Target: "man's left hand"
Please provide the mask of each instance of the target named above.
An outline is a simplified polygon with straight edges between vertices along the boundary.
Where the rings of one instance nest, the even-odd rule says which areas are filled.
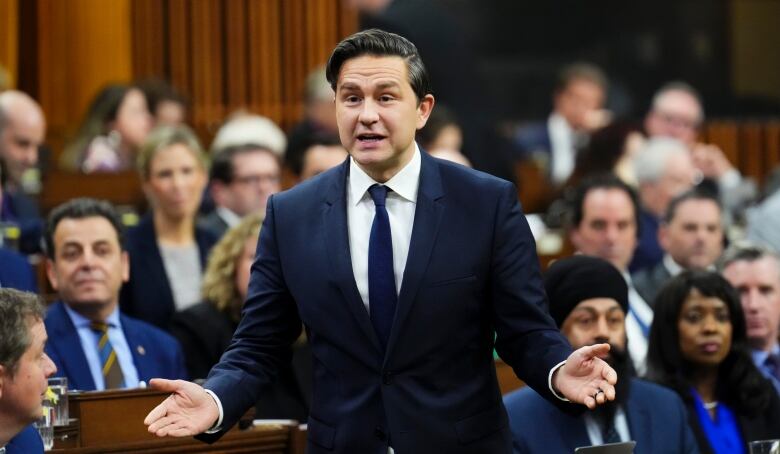
[[[552,381],[553,387],[559,394],[573,402],[584,404],[591,409],[615,398],[615,384],[617,380],[617,373],[600,357],[606,355],[610,348],[610,344],[598,344],[590,346],[583,347],[573,352],[567,359],[565,364],[555,371]]]

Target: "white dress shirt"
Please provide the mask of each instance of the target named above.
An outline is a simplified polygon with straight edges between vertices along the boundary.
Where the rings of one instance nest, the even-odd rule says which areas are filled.
[[[603,435],[603,428],[595,418],[592,413],[586,412],[583,416],[586,427],[586,429],[591,445],[596,446],[604,444]],[[631,436],[626,415],[622,407],[618,407],[613,418],[613,423],[615,430],[620,438],[621,442],[631,441]]]
[[[634,365],[637,376],[643,376],[647,370],[646,360],[648,348],[648,339],[643,326],[649,329],[653,320],[653,310],[644,300],[636,290],[633,285],[630,275],[624,271],[623,275],[628,287],[628,292],[629,312],[626,317],[626,333],[628,341],[628,352]]]
[[[549,116],[547,124],[549,134],[551,149],[551,170],[550,174],[553,182],[558,185],[565,183],[574,170],[576,153],[574,139],[574,132],[565,119],[559,114],[554,113]]]
[[[386,208],[388,213],[392,240],[393,260],[396,288],[396,294],[400,293],[403,276],[408,256],[415,214],[421,164],[420,150],[416,148],[410,162],[384,184],[391,190],[387,193]],[[375,205],[368,191],[369,187],[378,183],[362,170],[351,157],[346,198],[349,242],[352,267],[356,284],[366,309],[369,310],[368,286],[368,254],[370,234],[375,213]]]

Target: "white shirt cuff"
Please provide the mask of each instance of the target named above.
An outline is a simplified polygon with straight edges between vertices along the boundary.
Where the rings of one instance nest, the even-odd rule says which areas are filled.
[[[555,390],[552,384],[552,379],[555,372],[567,362],[564,360],[552,368],[549,373],[548,378],[548,386],[553,395],[560,400],[566,402],[570,400],[558,394]],[[220,415],[221,413],[221,406],[220,408]],[[221,422],[221,417],[220,420]]]
[[[209,429],[204,432],[206,434],[211,434],[219,432],[222,428],[221,427],[223,420],[224,414],[222,405],[220,400],[216,394],[212,391],[208,389],[205,389],[205,392],[209,394],[214,400],[218,407],[219,417],[215,424]]]

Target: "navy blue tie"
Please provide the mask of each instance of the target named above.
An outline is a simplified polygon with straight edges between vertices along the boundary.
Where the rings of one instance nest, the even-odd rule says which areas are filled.
[[[368,284],[370,317],[383,349],[386,348],[395,315],[397,300],[393,262],[392,240],[389,219],[385,204],[388,187],[374,184],[368,189],[375,205],[375,214],[370,235],[368,257]]]

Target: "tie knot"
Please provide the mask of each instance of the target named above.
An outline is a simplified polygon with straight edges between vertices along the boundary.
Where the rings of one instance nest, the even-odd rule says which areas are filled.
[[[377,184],[373,184],[368,190],[376,206],[384,206],[389,189],[387,186]]]
[[[771,353],[766,357],[765,364],[770,367],[776,370],[780,371],[780,355]]]
[[[90,324],[90,328],[95,331],[100,333],[105,334],[108,330],[109,325],[107,323],[103,322],[96,321],[92,321]]]

